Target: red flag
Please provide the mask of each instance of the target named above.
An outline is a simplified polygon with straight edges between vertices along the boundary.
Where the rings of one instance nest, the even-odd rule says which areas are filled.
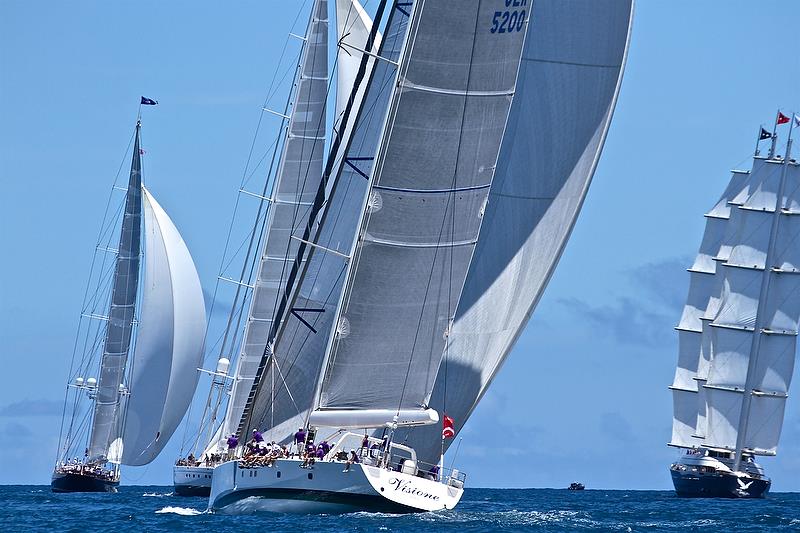
[[[777,123],[777,125],[788,123],[791,119],[780,112],[778,112]]]
[[[443,420],[442,439],[453,438],[455,434],[454,425],[454,420],[450,417],[444,414]]]

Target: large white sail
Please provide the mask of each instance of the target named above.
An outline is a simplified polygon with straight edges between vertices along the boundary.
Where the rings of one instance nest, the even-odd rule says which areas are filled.
[[[404,41],[407,17],[397,10],[396,15],[391,17],[386,35],[379,43],[377,28],[372,28],[373,39],[359,45],[362,50],[369,47],[374,54],[387,60],[378,60],[371,55],[361,55],[355,79],[339,78],[339,92],[351,91],[344,113],[348,118],[341,131],[336,130],[339,147],[329,164],[333,179],[329,188],[325,182],[320,184],[319,210],[308,233],[315,246],[309,247],[302,265],[298,264],[298,280],[282,317],[282,323],[274,342],[275,359],[261,361],[266,370],[252,389],[250,406],[240,424],[240,432],[247,431],[246,425],[268,429],[270,439],[283,440],[306,421],[313,398],[343,285],[347,262],[343,256],[350,250],[358,224],[358,217],[367,189],[367,174],[371,169],[395,80],[397,60]],[[342,9],[346,1],[337,3],[337,12],[351,13],[350,8]],[[354,21],[340,26],[358,32]],[[304,228],[298,228],[296,236],[302,238]],[[346,118],[340,115],[338,123]]]
[[[166,444],[182,419],[190,403],[198,381],[197,369],[202,363],[203,347],[206,325],[205,306],[199,277],[186,245],[172,221],[148,191],[143,188],[145,263],[141,286],[141,310],[124,420],[122,463],[135,466],[147,464],[154,459]]]
[[[123,384],[133,330],[139,275],[141,242],[142,190],[140,140],[140,124],[137,122],[130,175],[128,184],[120,238],[113,282],[111,305],[108,318],[95,401],[88,451],[90,461],[104,461],[109,458],[109,446],[119,438],[121,397],[120,389]],[[117,462],[118,454],[116,449],[112,461]]]
[[[701,408],[704,413],[704,405],[698,395],[698,371],[702,356],[703,327],[702,318],[706,313],[717,289],[719,278],[715,276],[717,272],[717,265],[725,240],[726,230],[731,213],[732,202],[748,189],[750,171],[733,170],[729,184],[716,204],[706,215],[706,227],[699,251],[692,266],[688,269],[690,280],[688,296],[677,329],[679,337],[679,351],[677,367],[673,383],[671,387],[673,399],[673,424],[671,445],[681,447],[698,447],[702,442],[696,431]]]
[[[488,2],[471,3],[453,11],[451,3],[428,1],[414,4],[408,48],[400,60],[401,72],[391,105],[391,112],[370,177],[370,188],[365,212],[347,281],[347,287],[320,392],[319,408],[330,422],[330,411],[344,412],[342,422],[349,422],[346,410],[383,409],[390,412],[425,409],[478,236],[486,198],[491,185],[515,85],[527,23],[527,7],[513,9],[506,18],[494,16],[497,6]]]
[[[743,205],[737,207],[740,215],[728,259],[723,264],[724,279],[718,310],[709,326],[713,353],[705,386],[707,424],[704,446],[769,455],[775,454],[782,426],[784,408],[793,369],[800,312],[800,248],[796,245],[800,234],[800,207],[800,165],[773,159],[765,161],[765,169],[752,184],[752,192]]]
[[[232,389],[224,424],[223,437],[236,432],[251,391],[254,379],[265,355],[266,342],[273,327],[273,316],[280,303],[299,242],[291,238],[306,227],[311,206],[317,192],[322,175],[326,125],[326,101],[328,86],[328,0],[316,0],[312,8],[301,58],[294,101],[274,186],[263,237],[264,243]],[[265,379],[279,391],[284,390],[282,376],[271,374]],[[281,410],[293,409],[291,405],[278,406],[278,418],[287,416]]]
[[[530,27],[524,48],[517,87],[478,243],[458,308],[447,352],[440,367],[430,405],[455,419],[456,432],[460,431],[515,344],[541,296],[563,250],[584,199],[604,141],[619,90],[631,26],[631,2],[614,0],[536,0],[530,7]],[[409,440],[424,461],[435,462],[441,451],[437,428],[412,431]]]

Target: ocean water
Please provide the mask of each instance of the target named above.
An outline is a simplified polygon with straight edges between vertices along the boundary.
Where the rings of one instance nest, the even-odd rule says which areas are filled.
[[[233,516],[216,515],[205,512],[206,499],[173,496],[169,487],[153,486],[123,486],[118,494],[52,494],[47,486],[0,486],[0,531],[111,531],[144,533],[154,531],[202,531],[208,533],[294,531],[384,531],[388,532],[451,531],[463,532],[504,530],[513,531],[570,532],[579,531],[668,532],[709,531],[724,532],[800,531],[800,493],[775,493],[762,500],[681,500],[667,491],[619,491],[589,490],[576,492],[551,489],[467,489],[459,506],[453,511],[408,515],[364,513],[330,516],[271,515]]]

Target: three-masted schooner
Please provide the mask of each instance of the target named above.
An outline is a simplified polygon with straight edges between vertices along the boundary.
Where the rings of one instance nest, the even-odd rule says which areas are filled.
[[[141,122],[137,119],[130,172],[121,214],[118,247],[109,246],[118,225],[104,224],[96,254],[103,254],[94,263],[90,283],[97,282],[95,292],[88,289],[76,342],[76,353],[70,369],[58,456],[50,487],[57,492],[114,492],[119,483],[119,465],[144,465],[153,460],[164,447],[183,417],[194,393],[206,327],[205,306],[200,282],[193,262],[184,242],[170,218],[143,184],[140,138]],[[142,105],[154,105],[155,101],[143,98]]]
[[[689,295],[678,327],[679,351],[676,375],[672,386],[674,411],[671,445],[686,450],[669,469],[678,496],[701,497],[756,498],[765,496],[772,483],[754,457],[775,455],[781,431],[786,399],[793,370],[800,313],[800,245],[800,164],[791,158],[792,129],[800,120],[795,114],[792,120],[779,112],[776,124],[790,122],[786,151],[782,157],[774,150],[778,134],[760,128],[759,140],[773,139],[767,156],[761,156],[757,148],[750,171],[734,170],[728,187],[709,213],[701,246],[690,272]]]
[[[323,158],[325,101],[311,97],[311,81],[328,75],[321,69],[314,75],[306,69],[322,66],[325,53],[317,48],[327,27],[327,1],[313,2],[298,81],[297,102],[291,113],[280,178],[271,201],[272,215],[226,417],[213,446],[232,435],[241,442],[232,459],[213,468],[209,507],[218,512],[282,511],[335,512],[366,509],[399,512],[453,508],[463,494],[464,474],[441,465],[446,441],[468,418],[518,337],[546,285],[577,216],[603,144],[619,88],[631,21],[631,2],[610,1],[485,0],[457,8],[444,0],[381,1],[373,22],[365,22],[362,42],[339,42],[339,50],[356,54],[357,68],[339,70],[336,117],[327,158]],[[356,0],[336,0],[337,21],[351,13],[365,20]],[[458,428],[439,428],[440,413],[457,417]]]

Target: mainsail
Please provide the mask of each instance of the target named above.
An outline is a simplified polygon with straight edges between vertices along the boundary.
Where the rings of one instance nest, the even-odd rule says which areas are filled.
[[[362,220],[347,274],[345,295],[339,309],[318,401],[321,418],[331,425],[352,425],[348,412],[374,409],[387,411],[383,423],[392,421],[392,413],[425,410],[478,236],[486,198],[491,185],[515,85],[527,20],[527,8],[513,9],[512,15],[497,19],[495,3],[479,2],[454,8],[449,2],[425,1],[413,5],[407,48],[399,63],[400,74],[390,104],[390,114],[377,151],[361,169],[370,186],[361,206]],[[395,6],[392,16],[410,8]]]
[[[89,459],[93,461],[104,461],[109,458],[109,446],[118,439],[121,401],[120,389],[123,383],[133,329],[139,276],[141,244],[142,193],[140,138],[140,124],[137,122],[133,153],[113,283],[111,303],[107,324],[88,449]],[[117,453],[110,459],[118,460]]]
[[[695,447],[703,443],[696,430],[699,416],[704,416],[704,403],[698,395],[704,391],[699,385],[699,379],[707,377],[707,364],[703,364],[703,326],[702,319],[710,307],[715,307],[714,303],[721,278],[718,274],[717,263],[722,258],[727,259],[725,247],[726,237],[731,227],[729,222],[733,205],[740,205],[749,190],[751,172],[734,170],[728,186],[712,209],[706,215],[706,227],[699,251],[692,266],[688,269],[690,280],[688,296],[678,325],[679,347],[678,362],[674,380],[671,386],[674,412],[671,445],[678,447]]]
[[[342,289],[347,262],[343,256],[349,251],[357,228],[358,216],[367,188],[364,169],[368,169],[374,156],[393,86],[396,71],[395,64],[404,40],[407,16],[390,19],[385,37],[378,48],[377,28],[362,17],[352,18],[361,9],[355,1],[345,0],[337,3],[337,14],[343,13],[345,24],[336,23],[340,30],[348,30],[339,39],[352,44],[349,54],[359,54],[359,66],[354,79],[344,76],[339,77],[338,94],[347,93],[349,97],[343,114],[355,117],[336,130],[340,145],[329,157],[330,172],[337,172],[328,192],[325,181],[320,184],[321,197],[325,199],[324,208],[312,223],[315,246],[308,248],[297,283],[284,313],[271,350],[276,356],[265,361],[265,372],[251,392],[250,408],[245,413],[239,429],[243,432],[248,419],[254,427],[269,428],[269,438],[277,440],[285,439],[291,430],[305,423],[312,403],[328,338],[333,326],[336,308]],[[387,59],[382,62],[370,55],[360,54],[355,46]],[[367,40],[358,46],[355,37],[367,35]],[[299,227],[295,237],[301,238],[305,228]],[[337,123],[346,117],[338,116]],[[369,84],[360,80],[373,80]]]
[[[176,227],[147,189],[143,188],[145,262],[141,288],[141,309],[129,385],[129,396],[125,407],[122,464],[142,466],[153,460],[164,447],[180,422],[190,403],[198,380],[197,367],[202,364],[203,346],[206,324],[205,309],[200,281],[190,254]]]
[[[517,85],[479,238],[454,321],[447,351],[438,373],[430,405],[452,417],[459,432],[517,341],[541,296],[569,237],[596,167],[614,109],[624,67],[632,17],[632,2],[615,0],[536,0],[530,7],[530,26],[523,50]],[[408,440],[424,461],[435,462],[440,453],[439,427],[412,431]]]
[[[763,455],[775,455],[782,426],[785,403],[792,375],[800,314],[800,247],[796,246],[800,231],[800,165],[785,159],[767,159],[763,171],[753,177],[750,195],[742,205],[736,207],[739,213],[728,258],[723,263],[723,280],[717,311],[709,323],[712,354],[705,385],[706,419],[703,446],[736,451],[738,462],[742,451]],[[788,160],[791,147],[791,134],[786,155]]]
[[[328,0],[316,0],[312,7],[296,81],[296,92],[272,193],[264,231],[263,246],[235,376],[221,437],[236,432],[250,393],[256,373],[265,351],[265,343],[273,326],[274,314],[284,293],[289,271],[296,255],[299,243],[291,236],[307,225],[310,208],[316,194],[322,176],[326,123],[326,102],[328,87]],[[270,374],[267,381],[283,389],[281,378]]]

